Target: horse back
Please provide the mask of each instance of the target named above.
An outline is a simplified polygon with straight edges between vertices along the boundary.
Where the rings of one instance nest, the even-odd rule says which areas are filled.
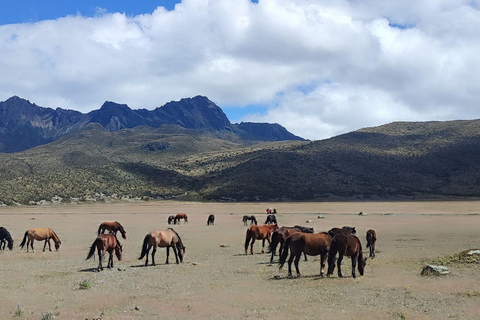
[[[303,238],[305,243],[304,248],[305,253],[312,255],[316,255],[327,252],[330,250],[332,239],[327,233],[318,233],[314,234],[308,233],[300,233]]]
[[[334,238],[332,242],[332,247],[334,242],[339,252],[341,252],[346,256],[350,256],[361,253],[362,252],[362,248],[360,240],[354,235],[339,234],[334,237]]]

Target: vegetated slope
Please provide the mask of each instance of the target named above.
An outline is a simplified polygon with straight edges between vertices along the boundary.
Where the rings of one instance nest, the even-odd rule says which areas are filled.
[[[480,120],[466,121],[411,123],[394,123],[379,127],[363,129],[326,140],[307,142],[292,141],[257,144],[248,146],[177,126],[162,127],[157,129],[144,127],[110,132],[98,125],[93,125],[76,135],[20,153],[0,156],[0,177],[4,183],[0,187],[1,203],[37,201],[57,195],[65,198],[80,197],[96,193],[140,196],[169,197],[188,194],[196,199],[223,200],[308,200],[347,197],[367,198],[372,197],[392,198],[397,197],[480,196],[480,168],[478,164],[480,157]]]

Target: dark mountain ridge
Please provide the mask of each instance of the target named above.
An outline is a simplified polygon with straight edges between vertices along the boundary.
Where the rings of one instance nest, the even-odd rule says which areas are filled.
[[[104,103],[100,109],[92,111],[86,114],[72,110],[44,108],[31,103],[27,100],[15,96],[0,103],[0,152],[12,153],[17,152],[54,141],[62,137],[82,129],[88,124],[95,122],[100,124],[109,131],[115,131],[142,126],[147,126],[156,128],[166,125],[175,125],[205,133],[209,133],[221,138],[230,140],[263,141],[304,140],[290,133],[283,127],[277,124],[251,124],[247,123],[231,124],[221,108],[207,98],[202,96],[193,97],[170,102],[151,111],[144,109],[134,110],[125,105],[108,101]]]

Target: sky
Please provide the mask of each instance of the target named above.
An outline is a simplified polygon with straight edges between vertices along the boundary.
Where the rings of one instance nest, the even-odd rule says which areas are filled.
[[[154,109],[170,101],[198,95],[206,96],[222,108],[231,122],[245,121],[279,123],[293,133],[311,140],[323,139],[366,127],[376,126],[396,121],[417,121],[473,119],[480,117],[480,0],[259,0],[254,2],[250,0],[104,1],[0,0],[0,102],[16,95],[44,107],[71,109],[86,112],[100,108],[105,100],[124,103],[133,109]]]

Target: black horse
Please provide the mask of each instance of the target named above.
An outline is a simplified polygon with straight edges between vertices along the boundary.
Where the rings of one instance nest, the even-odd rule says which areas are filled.
[[[295,224],[294,228],[298,229],[302,232],[305,233],[314,233],[314,228],[312,227],[307,227],[296,225]]]
[[[251,225],[253,224],[257,225],[257,221],[254,215],[250,216],[244,215],[243,218],[244,225],[247,225],[247,220],[250,220],[251,221]]]
[[[207,221],[207,225],[214,225],[215,216],[212,214],[210,215],[209,216]]]
[[[174,223],[175,216],[174,215],[170,215],[168,218],[168,223],[169,225]]]
[[[271,214],[270,213],[267,217],[266,222],[265,220],[265,224],[277,224],[277,221],[275,215]]]
[[[0,227],[0,250],[5,250],[5,247],[8,242],[8,249],[11,250],[13,249],[13,242],[14,242],[10,234],[4,227]]]

